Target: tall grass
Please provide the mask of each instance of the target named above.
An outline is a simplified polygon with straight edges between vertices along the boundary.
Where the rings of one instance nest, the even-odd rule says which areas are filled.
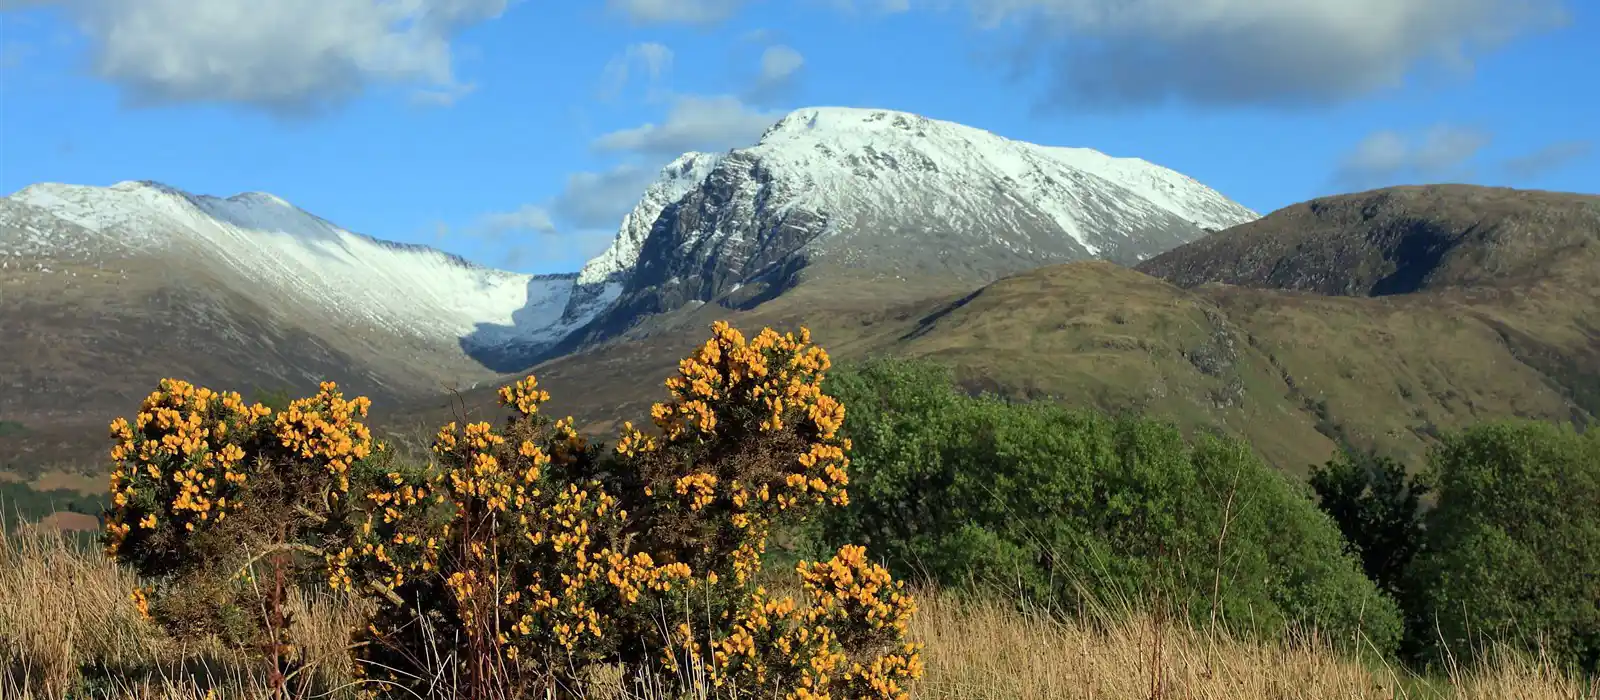
[[[1436,698],[1443,700],[1580,700],[1600,697],[1599,692],[1537,660],[1504,652],[1485,668],[1451,670],[1445,678],[1418,678],[1401,669],[1343,658],[1311,634],[1267,644],[1246,642],[1137,614],[1124,614],[1095,625],[1026,610],[999,598],[960,598],[929,590],[919,593],[921,611],[913,617],[913,638],[925,644],[926,677],[914,687],[914,698],[1062,700],[1072,699],[1189,700],[1280,698],[1381,700]],[[101,557],[96,549],[53,529],[25,526],[0,531],[0,699],[135,698],[267,697],[266,682],[251,672],[252,665],[215,645],[181,646],[139,616],[127,595],[137,582],[131,574]],[[348,630],[363,614],[357,605],[321,592],[299,595],[293,603],[299,618],[293,641],[314,667],[299,697],[349,696],[353,667],[347,648]],[[619,673],[595,678],[585,693],[591,697],[639,700],[667,697],[714,698],[715,690],[677,680],[648,685],[624,684]]]

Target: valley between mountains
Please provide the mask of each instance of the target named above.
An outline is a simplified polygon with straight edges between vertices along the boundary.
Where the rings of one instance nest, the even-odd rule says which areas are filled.
[[[376,422],[401,433],[448,416],[493,418],[497,382],[531,371],[552,394],[550,409],[597,433],[646,416],[664,380],[718,319],[752,332],[806,326],[839,363],[886,355],[925,358],[950,365],[970,390],[1164,417],[1191,431],[1216,430],[1246,438],[1272,465],[1298,473],[1346,443],[1416,460],[1438,432],[1485,419],[1516,416],[1589,424],[1600,414],[1600,196],[1450,185],[1399,187],[1316,199],[1261,216],[1180,173],[1137,159],[1018,142],[962,125],[884,110],[809,107],[782,118],[753,146],[718,154],[688,153],[667,166],[623,221],[610,248],[574,274],[537,276],[488,269],[430,248],[392,243],[346,230],[268,194],[205,197],[144,181],[97,187],[39,183],[0,200],[0,426],[0,469],[19,479],[95,468],[106,420],[129,413],[162,376],[179,376],[220,389],[303,392],[328,378],[374,398]]]

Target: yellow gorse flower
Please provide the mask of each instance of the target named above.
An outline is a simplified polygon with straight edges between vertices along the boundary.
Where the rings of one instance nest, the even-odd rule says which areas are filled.
[[[246,455],[239,445],[267,426],[262,421],[271,411],[262,405],[247,405],[236,392],[219,392],[175,379],[164,379],[142,403],[132,423],[124,417],[110,422],[112,468],[109,483],[113,507],[106,524],[107,554],[116,556],[131,531],[128,523],[135,522],[145,530],[155,530],[163,521],[190,533],[199,525],[225,520],[228,510],[228,494],[248,481]]]

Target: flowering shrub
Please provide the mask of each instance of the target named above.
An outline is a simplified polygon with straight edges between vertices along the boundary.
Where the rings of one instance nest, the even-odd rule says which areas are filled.
[[[317,528],[348,490],[351,467],[374,452],[370,433],[362,422],[370,403],[365,397],[347,401],[332,383],[324,383],[316,396],[295,401],[275,417],[265,405],[247,405],[237,393],[215,391],[167,378],[144,401],[133,422],[119,418],[111,424],[113,470],[109,479],[112,503],[105,517],[105,552],[155,583],[130,594],[140,610],[180,635],[216,634],[237,646],[260,649],[277,660],[293,650],[284,647],[289,621],[282,610],[287,588],[307,574],[303,553],[316,550]],[[270,568],[271,581],[256,580],[261,563]]]
[[[630,525],[664,558],[688,564],[694,580],[706,582],[707,592],[660,603],[679,622],[665,635],[646,636],[649,655],[636,659],[658,672],[683,673],[683,661],[706,663],[706,674],[716,686],[737,695],[769,695],[776,686],[801,697],[843,691],[847,697],[899,697],[904,681],[921,674],[916,647],[904,643],[905,621],[915,606],[883,568],[869,563],[860,547],[845,547],[829,562],[800,565],[799,573],[808,598],[804,607],[787,598],[775,599],[753,584],[772,529],[784,517],[800,520],[819,507],[848,504],[848,441],[838,435],[845,407],[820,389],[830,362],[825,351],[811,344],[808,331],[781,335],[767,328],[749,342],[735,329],[718,322],[710,339],[666,382],[672,400],[653,406],[652,414],[661,436],[649,436],[626,424],[616,449],[618,487],[639,517]]]
[[[703,663],[710,682],[724,694],[739,697],[769,696],[774,688],[787,690],[791,698],[818,698],[836,694],[848,698],[906,698],[905,683],[921,676],[920,646],[904,642],[906,628],[915,603],[882,567],[867,561],[863,547],[846,545],[828,562],[802,562],[796,567],[809,603],[801,608],[790,598],[772,598],[759,586],[730,607],[716,625],[697,628],[692,617],[677,626],[669,640],[668,653],[676,652],[690,663]],[[678,660],[670,655],[662,660],[669,671],[680,671]],[[710,664],[703,662],[706,650],[711,652]]]
[[[485,423],[444,426],[433,443],[438,467],[425,472],[393,473],[369,493],[349,548],[329,558],[330,584],[349,589],[354,576],[381,581],[395,592],[363,635],[370,667],[384,669],[383,679],[403,687],[428,684],[443,669],[477,694],[510,697],[558,686],[572,687],[588,665],[615,656],[620,640],[641,633],[622,612],[651,592],[667,592],[690,575],[683,564],[657,564],[648,553],[627,550],[621,535],[629,514],[589,475],[600,452],[576,433],[570,420],[550,422],[537,412],[546,395],[532,377],[501,390],[501,400],[515,411],[500,431]]]
[[[366,400],[345,401],[331,384],[280,413],[168,379],[147,401],[136,430],[114,423],[116,504],[108,520],[108,545],[145,575],[211,583],[242,616],[245,587],[221,573],[270,552],[279,582],[288,573],[374,601],[376,613],[356,637],[375,692],[409,697],[446,678],[471,698],[570,695],[594,664],[619,663],[638,677],[702,672],[724,696],[901,698],[921,670],[918,648],[904,639],[914,602],[860,547],[845,546],[828,562],[801,562],[796,571],[804,600],[775,597],[754,582],[774,526],[847,502],[849,442],[838,435],[845,407],[820,389],[830,360],[803,329],[798,336],[766,330],[749,340],[722,322],[711,337],[666,383],[671,398],[653,406],[654,434],[626,425],[612,449],[587,442],[568,419],[552,421],[539,411],[549,397],[531,376],[500,390],[500,402],[511,412],[502,425],[450,423],[437,432],[430,464],[408,466],[378,452],[364,426]],[[173,583],[149,604],[157,610],[177,593]]]

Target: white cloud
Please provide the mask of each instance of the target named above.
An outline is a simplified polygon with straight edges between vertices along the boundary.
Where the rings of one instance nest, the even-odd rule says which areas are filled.
[[[450,106],[476,91],[477,87],[475,83],[466,83],[453,85],[435,89],[419,89],[413,92],[411,98],[413,103],[424,105],[445,107]]]
[[[657,175],[657,171],[632,164],[624,164],[604,172],[580,172],[570,175],[563,191],[552,201],[551,208],[558,218],[578,228],[593,228],[616,227],[619,222],[638,202],[644,191]]]
[[[647,123],[637,127],[607,133],[596,139],[593,145],[598,151],[633,152],[649,155],[674,157],[690,150],[717,151],[753,144],[765,130],[783,116],[783,112],[767,112],[752,108],[736,97],[726,95],[709,97],[685,95],[676,98],[663,124]]]
[[[1423,68],[1440,67],[1460,75],[1470,71],[1476,57],[1520,36],[1566,23],[1566,0],[915,0],[809,0],[851,14],[867,11],[884,14],[966,8],[982,28],[1016,30],[1002,34],[1000,51],[1020,74],[1041,71],[1046,79],[1046,102],[1057,106],[1122,107],[1160,103],[1174,98],[1201,104],[1311,105],[1336,103],[1402,85],[1408,76]],[[610,9],[638,23],[714,24],[732,17],[747,0],[608,0]]]
[[[747,31],[740,35],[739,40],[745,43],[768,43],[773,40],[775,34],[772,30],[765,28],[756,28]]]
[[[603,252],[611,243],[615,236],[615,230],[581,230],[563,233],[557,236],[545,236],[532,241],[516,241],[500,249],[501,255],[497,265],[506,269],[515,269],[536,266],[548,269],[554,265],[558,271],[564,264],[566,270],[574,269]]]
[[[636,65],[644,71],[649,85],[652,90],[658,86],[662,78],[672,65],[674,54],[670,48],[662,44],[654,42],[644,42],[628,46],[623,53],[611,59],[603,71],[599,93],[601,99],[608,100],[615,99],[627,85]]]
[[[503,265],[515,268],[535,256],[569,258],[577,256],[585,260],[598,254],[609,245],[623,216],[637,204],[644,190],[657,174],[657,170],[624,164],[603,172],[580,172],[570,175],[562,191],[541,203],[524,205],[514,210],[483,215],[459,234],[493,246],[504,253]],[[443,239],[452,235],[452,230],[440,223],[435,236]]]
[[[485,237],[495,238],[514,232],[530,231],[543,234],[552,234],[558,231],[547,209],[537,205],[525,205],[514,211],[492,213],[482,216],[473,231]]]
[[[856,13],[864,10],[886,14],[895,14],[910,11],[912,4],[911,0],[813,0],[827,3],[839,11],[850,13]],[[953,0],[919,0],[918,5],[933,5],[946,6]]]
[[[1465,174],[1468,165],[1492,139],[1488,133],[1474,128],[1442,124],[1432,127],[1418,137],[1405,135],[1391,130],[1376,131],[1364,138],[1340,163],[1336,177],[1343,185],[1370,186],[1392,183],[1399,179],[1410,178],[1434,179]]]
[[[122,0],[58,0],[93,44],[91,68],[101,77],[124,88],[130,103],[231,102],[282,112],[296,112],[334,105],[373,85],[386,84],[425,90],[434,102],[447,102],[469,89],[457,81],[452,60],[452,39],[463,28],[501,16],[509,0]]]
[[[1173,97],[1200,103],[1310,104],[1336,102],[1398,85],[1415,69],[1429,62],[1458,70],[1470,69],[1474,55],[1528,32],[1565,22],[1561,0],[1036,0],[966,0],[983,27],[1019,27],[1024,37],[1009,44],[1020,67],[1039,67],[1050,77],[1051,102],[1119,106],[1160,102]]]
[[[744,4],[746,0],[606,0],[607,9],[637,24],[655,24],[678,23],[705,25],[720,22],[733,16]]]
[[[804,65],[804,58],[800,52],[789,46],[780,44],[767,47],[763,52],[760,62],[760,74],[758,80],[761,85],[777,85],[791,78]]]
[[[551,219],[551,211],[545,206],[529,204],[512,211],[485,214],[464,228],[454,229],[443,223],[435,224],[436,245],[452,240],[465,243],[481,257],[504,269],[520,269],[527,266],[573,269],[603,252],[613,241],[621,215],[599,227],[586,227],[558,225]]]

